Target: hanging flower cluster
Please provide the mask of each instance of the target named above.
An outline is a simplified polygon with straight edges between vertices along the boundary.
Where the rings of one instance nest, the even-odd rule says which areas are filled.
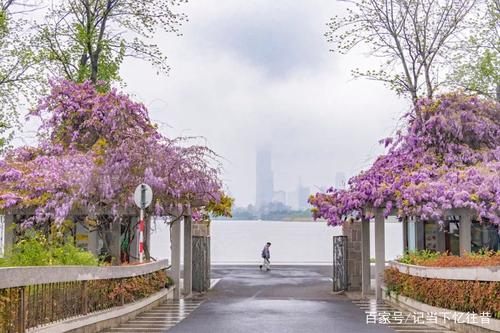
[[[368,216],[371,208],[383,208],[385,217],[395,210],[400,217],[413,216],[442,223],[448,210],[455,208],[471,209],[479,220],[500,224],[500,103],[460,94],[448,94],[432,100],[422,99],[417,106],[423,115],[421,120],[416,119],[410,120],[406,133],[397,133],[396,138],[382,140],[385,145],[390,147],[387,154],[379,157],[368,170],[350,179],[348,190],[329,189],[326,193],[319,193],[310,198],[315,218],[324,218],[332,225],[340,225],[347,216]]]
[[[161,215],[176,205],[189,202],[204,206],[210,202],[218,202],[223,195],[217,156],[205,146],[189,145],[189,138],[169,139],[159,133],[156,127],[150,120],[145,105],[131,101],[129,97],[114,90],[104,93],[98,92],[90,82],[79,84],[63,80],[51,83],[52,90],[31,113],[30,117],[40,117],[42,121],[39,131],[40,141],[38,147],[22,147],[9,151],[0,162],[0,210],[34,208],[34,216],[25,222],[25,227],[40,222],[53,221],[60,225],[72,211],[80,210],[90,213],[104,211],[116,217],[133,207],[132,193],[137,185],[144,182],[152,187],[154,195],[154,214]]]

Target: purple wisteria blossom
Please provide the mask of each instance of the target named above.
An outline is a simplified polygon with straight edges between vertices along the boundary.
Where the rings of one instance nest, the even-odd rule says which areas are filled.
[[[381,142],[390,146],[388,154],[378,157],[371,168],[350,179],[348,191],[331,189],[325,193],[319,193],[310,198],[315,218],[324,218],[332,225],[341,225],[346,217],[352,215],[361,215],[371,208],[383,208],[386,216],[395,210],[400,217],[415,216],[425,220],[443,222],[445,211],[455,208],[470,208],[479,220],[487,220],[500,225],[500,107],[498,102],[459,94],[449,94],[433,99],[421,99],[417,106],[423,114],[423,120],[411,119],[405,134],[398,133],[393,142],[386,139]]]
[[[7,152],[0,164],[0,210],[8,209],[36,208],[33,217],[26,222],[27,226],[51,220],[60,225],[74,210],[83,209],[91,213],[104,209],[115,218],[134,206],[132,195],[135,186],[144,182],[152,186],[155,201],[151,209],[160,214],[179,204],[194,202],[199,205],[218,200],[222,194],[222,185],[220,179],[220,167],[215,154],[205,146],[189,145],[188,138],[169,139],[158,132],[156,127],[151,121],[144,105],[131,101],[129,97],[115,90],[105,93],[98,92],[90,81],[80,84],[63,80],[51,82],[51,94],[42,99],[30,116],[42,118],[42,124],[39,130],[40,143],[35,147],[21,147]]]

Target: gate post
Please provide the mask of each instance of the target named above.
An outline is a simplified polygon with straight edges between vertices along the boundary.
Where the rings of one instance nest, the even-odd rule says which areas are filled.
[[[193,223],[192,236],[193,234],[192,244],[192,290],[196,292],[205,292],[209,290],[210,286],[210,268],[211,264],[210,255],[210,243],[209,228],[207,224],[202,222]]]
[[[343,235],[347,237],[347,290],[352,291],[362,291],[362,251],[363,247],[362,240],[362,223],[359,221],[353,220],[349,220],[343,223],[342,229]]]
[[[332,276],[333,282],[333,291],[335,292],[348,290],[348,265],[347,236],[333,236],[333,272]]]

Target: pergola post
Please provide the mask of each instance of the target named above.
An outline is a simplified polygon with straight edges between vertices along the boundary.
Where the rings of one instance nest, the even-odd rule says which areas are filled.
[[[370,228],[369,219],[363,218],[361,222],[361,242],[362,246],[361,251],[362,286],[362,295],[363,297],[367,296],[370,292],[371,288],[370,263]]]
[[[189,212],[189,214],[184,216],[184,295],[188,296],[192,294],[192,256],[193,252],[192,241],[192,217]]]
[[[408,251],[409,246],[408,237],[408,217],[404,217],[402,221],[402,226],[403,244],[403,253],[407,253]]]
[[[419,218],[415,218],[415,242],[416,250],[424,250],[425,248],[425,222]]]
[[[377,209],[375,215],[375,254],[376,282],[376,300],[382,300],[382,290],[383,276],[385,268],[385,220],[382,209]]]
[[[148,261],[152,260],[151,259],[151,232],[152,216],[150,216],[145,220],[144,237],[144,251],[145,259]]]
[[[467,253],[471,253],[471,235],[472,219],[472,215],[469,211],[462,210],[460,213],[459,236],[459,248],[460,256],[463,256]]]
[[[12,214],[8,214],[4,216],[4,246],[3,251],[4,249],[4,255],[12,250],[14,243],[15,239],[14,238],[14,229],[13,231],[15,220],[15,216]]]
[[[180,269],[181,242],[181,225],[180,227],[181,221],[177,220],[172,222],[171,229],[171,265],[171,270],[172,278],[174,282],[175,290],[174,288],[173,296],[174,300],[180,300],[180,276],[181,278]]]
[[[112,260],[113,265],[121,265],[121,219],[117,219],[112,221],[108,235],[109,247],[110,253]]]

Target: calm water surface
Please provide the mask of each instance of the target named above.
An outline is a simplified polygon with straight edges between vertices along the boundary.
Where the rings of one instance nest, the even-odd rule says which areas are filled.
[[[271,261],[275,264],[331,264],[333,255],[332,236],[341,235],[341,227],[328,227],[325,222],[292,222],[270,221],[213,221],[211,225],[211,258],[213,264],[232,264],[237,263],[242,264],[259,262],[261,249],[267,241],[272,242],[271,251]],[[168,227],[159,220],[156,224],[156,229],[152,236],[152,255],[156,258],[170,258],[170,244]],[[402,253],[402,225],[398,223],[386,223],[386,259],[393,259]],[[374,224],[371,222],[371,256],[374,257]]]

